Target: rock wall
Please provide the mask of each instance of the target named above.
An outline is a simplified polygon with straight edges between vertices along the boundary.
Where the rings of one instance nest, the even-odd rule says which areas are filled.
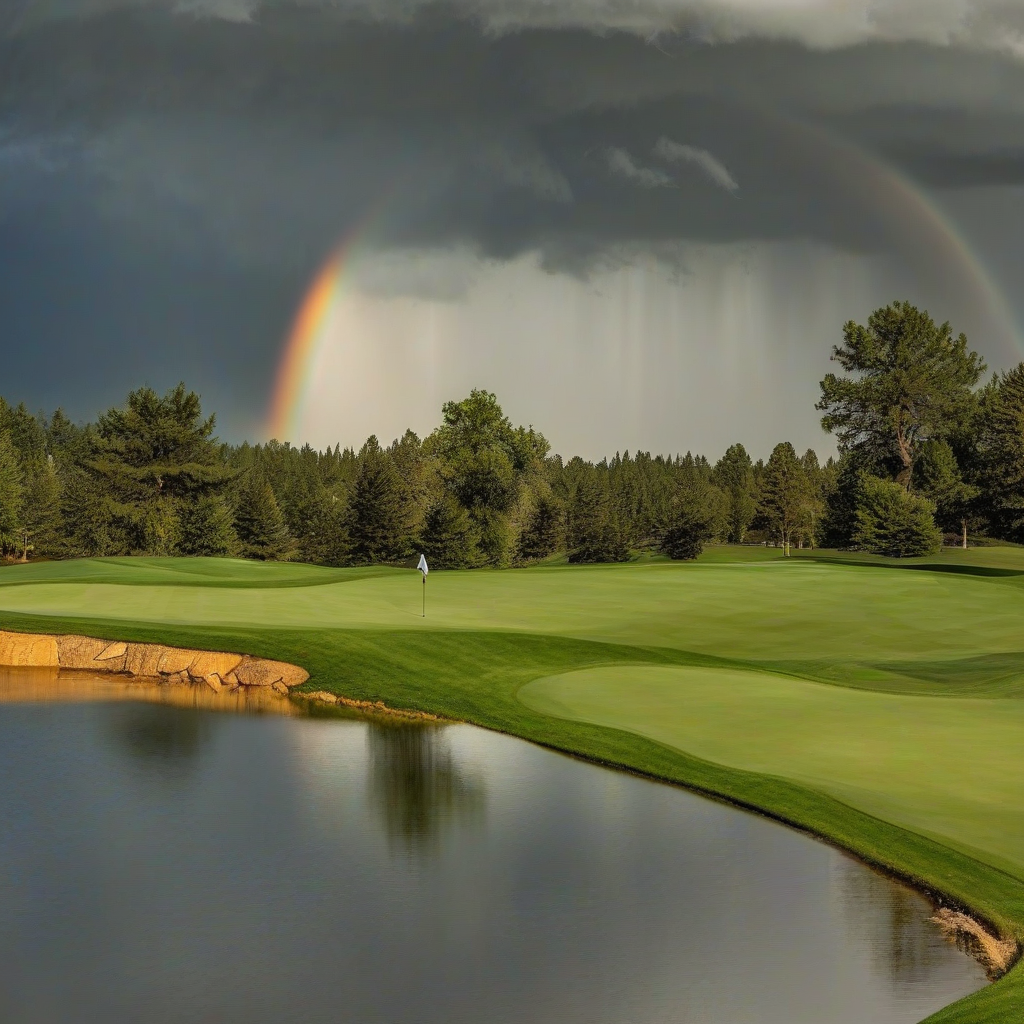
[[[217,692],[245,687],[270,687],[282,694],[306,681],[309,674],[301,668],[290,664],[246,655],[177,648],[155,644],[116,642],[75,635],[41,635],[0,631],[0,666],[23,667],[49,667],[121,674],[168,683],[189,684],[205,684]]]

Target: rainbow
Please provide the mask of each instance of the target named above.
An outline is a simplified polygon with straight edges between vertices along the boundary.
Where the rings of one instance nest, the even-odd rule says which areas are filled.
[[[836,177],[867,204],[885,214],[889,223],[899,226],[903,239],[912,239],[914,254],[933,264],[933,272],[954,287],[967,286],[974,302],[1001,335],[1009,350],[1024,354],[1024,336],[1006,297],[957,225],[918,184],[872,153],[817,125],[775,115],[775,120],[788,126],[796,142],[816,142],[816,157],[824,156]],[[326,333],[324,329],[332,310],[336,307],[374,215],[364,219],[331,254],[318,271],[299,306],[285,344],[274,382],[267,420],[268,437],[295,440],[318,353]]]
[[[334,306],[351,246],[343,245],[334,251],[318,272],[307,292],[294,318],[277,372],[268,417],[268,431],[270,438],[287,439],[295,431],[299,414],[305,402],[311,371],[328,316]]]

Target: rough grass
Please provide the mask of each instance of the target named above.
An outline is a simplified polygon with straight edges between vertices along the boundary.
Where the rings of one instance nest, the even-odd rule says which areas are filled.
[[[0,627],[66,631],[250,652],[301,663],[313,674],[307,687],[458,718],[693,787],[805,827],[968,908],[1010,935],[1024,937],[1024,873],[1013,824],[1024,817],[1017,777],[1023,757],[1017,734],[1024,648],[1024,590],[1017,578],[821,561],[821,553],[785,561],[716,548],[716,558],[694,565],[664,563],[584,568],[549,566],[520,571],[430,574],[427,620],[419,619],[420,578],[407,570],[334,570],[216,560],[122,559],[12,566],[0,570]],[[568,720],[536,705],[537,680],[596,669],[607,679],[612,706],[599,722]],[[944,1024],[1019,1020],[1024,1009],[1024,970],[1017,968],[1001,981],[933,1017]],[[653,672],[673,681],[659,696],[681,733],[656,732],[635,718],[644,699],[636,680]],[[797,769],[785,761],[785,747],[822,732],[862,741],[828,759],[805,742]],[[679,679],[703,680],[704,710],[680,711]],[[1016,570],[1021,549],[988,549],[981,569]],[[804,694],[803,718],[784,713],[795,694]],[[758,736],[757,760],[746,760],[744,736]],[[985,771],[1001,778],[986,791]],[[916,801],[922,819],[905,814]]]

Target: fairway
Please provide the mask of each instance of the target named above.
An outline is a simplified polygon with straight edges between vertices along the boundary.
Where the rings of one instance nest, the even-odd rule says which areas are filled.
[[[810,551],[785,561],[764,549],[714,548],[697,564],[656,560],[622,565],[430,573],[422,618],[420,574],[400,568],[337,569],[220,559],[95,559],[8,566],[0,570],[0,628],[68,632],[252,653],[299,663],[312,673],[307,688],[461,719],[716,794],[820,834],[874,862],[951,897],[1018,938],[1024,937],[1024,587],[1021,548],[955,552],[907,565]],[[1018,967],[1004,980],[934,1017],[942,1022],[1003,1022],[1024,1003],[1024,975]]]
[[[508,630],[676,649],[721,658],[758,662],[806,677],[881,688],[949,691],[1016,692],[1024,673],[1024,577],[990,577],[926,571],[885,571],[873,566],[823,563],[803,559],[745,562],[710,560],[706,563],[537,568],[524,570],[431,573],[427,589],[427,617],[421,618],[419,575],[399,569],[353,570],[208,559],[97,559],[6,568],[0,579],[0,610],[30,614],[232,627],[463,630]]]

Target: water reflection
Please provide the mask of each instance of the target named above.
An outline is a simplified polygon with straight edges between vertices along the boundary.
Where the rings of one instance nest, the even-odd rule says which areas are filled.
[[[481,820],[485,803],[485,789],[481,780],[464,772],[453,757],[442,727],[415,723],[371,722],[366,730],[370,761],[369,797],[382,819],[390,843],[411,852],[434,849],[446,828],[457,822],[464,823]]]
[[[893,884],[891,880],[847,858],[838,859],[838,876],[836,888],[851,935],[867,947],[875,970],[895,986],[926,981],[947,961],[945,941],[934,928],[923,927],[921,923],[930,917],[931,908],[918,893]]]
[[[179,771],[192,768],[212,735],[212,720],[199,709],[128,703],[114,706],[108,721],[109,734],[118,746],[133,758],[154,765],[157,769]]]

